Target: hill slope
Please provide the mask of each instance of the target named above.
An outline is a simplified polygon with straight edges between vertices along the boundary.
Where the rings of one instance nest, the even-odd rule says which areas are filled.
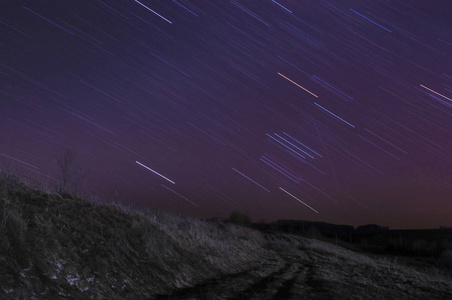
[[[165,214],[133,213],[116,206],[96,205],[70,195],[51,194],[28,187],[13,177],[3,174],[0,181],[0,299],[52,299],[66,297],[80,299],[175,299],[281,299],[306,297],[310,299],[339,298],[362,299],[415,298],[452,298],[452,284],[450,278],[434,275],[432,271],[422,272],[400,264],[390,263],[386,260],[377,260],[328,244],[291,235],[266,234],[246,228],[220,222],[207,222]]]

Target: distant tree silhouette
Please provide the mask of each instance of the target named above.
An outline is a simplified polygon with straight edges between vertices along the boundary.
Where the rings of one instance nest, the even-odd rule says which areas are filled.
[[[251,219],[245,214],[244,214],[237,210],[236,210],[231,213],[226,221],[233,223],[238,225],[247,226],[251,225]]]
[[[307,233],[309,237],[316,239],[321,239],[323,236],[321,230],[315,225],[310,225],[307,229]]]

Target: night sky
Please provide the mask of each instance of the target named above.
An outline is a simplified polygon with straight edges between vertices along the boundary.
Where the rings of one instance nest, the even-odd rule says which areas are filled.
[[[48,186],[58,178],[57,154],[66,149],[75,150],[81,166],[89,171],[83,188],[91,194],[110,199],[114,196],[134,207],[173,212],[196,217],[227,217],[233,209],[243,211],[254,220],[301,219],[353,225],[375,223],[393,228],[433,228],[452,225],[452,4],[449,0],[422,1],[362,0],[327,1],[317,0],[213,0],[115,0],[31,1],[9,0],[0,2],[0,167]]]

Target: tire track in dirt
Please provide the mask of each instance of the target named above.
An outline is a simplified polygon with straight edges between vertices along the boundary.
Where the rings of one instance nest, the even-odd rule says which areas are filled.
[[[166,295],[158,295],[152,299],[158,300],[169,299],[206,299],[210,300],[219,299],[254,299],[258,300],[287,299],[298,299],[302,295],[306,295],[305,299],[311,299],[313,295],[325,295],[324,284],[316,275],[316,257],[304,249],[304,241],[296,239],[290,239],[286,237],[278,239],[288,242],[298,242],[299,246],[298,249],[287,252],[283,250],[277,250],[269,257],[262,261],[260,265],[248,270],[214,279],[187,288],[183,288]],[[277,241],[274,237],[270,237],[269,241]]]
[[[298,269],[298,266],[292,262],[286,261],[285,266],[278,271],[274,273],[267,277],[263,278],[259,281],[254,284],[242,293],[239,297],[235,298],[236,300],[243,299],[258,299],[256,300],[265,299],[271,299],[273,295],[275,295],[284,283],[288,280],[292,279],[294,275]]]
[[[262,261],[252,268],[235,274],[231,274],[209,280],[191,287],[179,289],[165,295],[159,295],[151,299],[204,299],[208,300],[223,299],[249,299],[264,300],[297,299],[342,299],[345,293],[351,292],[344,298],[356,298],[353,293],[354,289],[343,284],[339,286],[330,280],[328,276],[345,273],[340,268],[348,267],[342,263],[337,264],[334,256],[313,250],[307,245],[305,240],[290,236],[276,237],[271,236],[266,240],[270,243],[268,255]],[[285,241],[291,244],[292,248],[288,248],[284,246]],[[360,269],[364,267],[359,264]]]
[[[252,269],[231,275],[226,276],[211,280],[205,282],[194,286],[177,290],[170,294],[164,295],[158,295],[152,299],[158,300],[169,299],[243,299],[247,299],[246,294],[250,293],[250,291],[260,290],[266,286],[266,282],[272,278],[275,278],[278,274],[283,272],[287,267],[285,261],[278,256],[274,256],[263,262],[259,265]]]
[[[315,293],[318,293],[323,291],[322,285],[323,285],[322,281],[319,280],[316,275],[316,270],[315,259],[311,253],[307,253],[309,258],[306,262],[305,266],[307,271],[306,273],[306,277],[305,281],[306,285],[306,288],[311,290]]]
[[[295,296],[299,298],[300,294],[294,293],[294,287],[297,281],[302,277],[304,277],[304,273],[305,269],[302,265],[297,265],[297,267],[296,271],[292,277],[284,281],[278,290],[276,294],[272,295],[274,300],[283,299],[288,299],[292,296],[295,297]]]

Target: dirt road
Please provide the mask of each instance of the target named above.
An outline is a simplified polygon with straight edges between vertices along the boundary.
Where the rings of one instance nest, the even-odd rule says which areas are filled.
[[[452,282],[443,281],[431,282],[424,280],[422,274],[406,267],[372,259],[368,257],[328,244],[316,241],[311,241],[294,236],[268,236],[272,250],[259,264],[248,270],[235,274],[229,274],[222,277],[213,279],[191,287],[177,290],[170,294],[157,296],[153,299],[254,299],[258,300],[271,299],[416,299],[452,299]]]

